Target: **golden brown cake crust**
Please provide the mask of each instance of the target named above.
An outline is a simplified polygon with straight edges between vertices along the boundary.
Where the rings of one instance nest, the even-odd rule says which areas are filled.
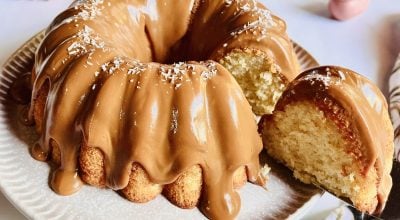
[[[33,106],[31,114],[33,115],[33,118],[35,122],[35,126],[36,130],[39,134],[42,133],[42,126],[44,114],[44,108],[46,104],[48,92],[49,92],[49,83],[44,83],[44,84],[39,90],[37,95],[33,101]]]
[[[153,183],[151,182],[147,173],[140,164],[134,163],[132,166],[131,172],[129,178],[129,182],[127,186],[123,189],[121,191],[128,200],[135,202],[142,203],[147,202],[154,199],[158,195],[162,192],[162,185]]]
[[[106,185],[106,178],[104,170],[104,156],[102,152],[98,148],[90,147],[89,148],[85,143],[81,148],[80,152],[79,157],[80,176],[84,182],[90,185],[99,187],[104,188]]]
[[[174,204],[182,208],[188,209],[189,208],[194,208],[198,204],[201,193],[202,187],[202,170],[200,166],[196,165],[188,170],[181,174],[173,183],[165,185],[163,190],[163,194]]]

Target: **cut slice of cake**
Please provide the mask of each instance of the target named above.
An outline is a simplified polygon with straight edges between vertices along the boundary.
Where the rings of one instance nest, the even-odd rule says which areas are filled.
[[[223,66],[229,70],[243,90],[244,93],[251,106],[253,111],[256,115],[271,114],[279,98],[286,87],[289,81],[293,79],[299,72],[295,71],[289,72],[291,73],[290,78],[283,73],[279,64],[271,57],[261,50],[249,49],[244,50],[236,49],[229,53],[222,59],[219,61]]]
[[[302,73],[291,83],[280,98],[272,115],[264,115],[260,124],[264,146],[269,154],[294,171],[294,176],[305,183],[312,183],[326,189],[338,196],[349,199],[357,209],[371,213],[380,212],[384,206],[392,185],[390,171],[392,166],[393,144],[393,129],[389,118],[386,100],[378,88],[365,78],[347,69],[336,67],[320,67]]]

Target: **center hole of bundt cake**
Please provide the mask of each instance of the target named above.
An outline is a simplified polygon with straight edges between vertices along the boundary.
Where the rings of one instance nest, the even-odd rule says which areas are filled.
[[[204,51],[196,45],[189,44],[185,41],[185,37],[184,37],[174,44],[168,47],[168,45],[157,45],[157,43],[153,43],[149,46],[151,46],[151,61],[169,65],[176,63],[187,62],[193,61],[198,62],[209,60],[211,59],[210,55],[209,55]]]

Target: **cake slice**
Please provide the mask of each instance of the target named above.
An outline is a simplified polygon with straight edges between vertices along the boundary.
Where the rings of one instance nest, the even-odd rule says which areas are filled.
[[[291,67],[293,69],[284,71],[280,68],[285,64],[279,64],[276,59],[270,56],[264,51],[255,49],[235,49],[226,55],[219,61],[234,77],[243,90],[244,93],[251,106],[254,113],[259,116],[266,114],[271,114],[279,98],[289,82],[294,79],[299,72],[299,68],[297,65],[297,60],[293,59]]]
[[[393,129],[389,118],[386,100],[377,87],[365,78],[350,70],[337,67],[321,67],[303,72],[291,83],[280,98],[272,115],[264,115],[260,125],[264,146],[270,155],[294,171],[294,176],[305,183],[312,183],[326,189],[336,195],[350,200],[358,210],[370,213],[378,213],[383,209],[392,185],[390,171],[392,166],[393,144]]]

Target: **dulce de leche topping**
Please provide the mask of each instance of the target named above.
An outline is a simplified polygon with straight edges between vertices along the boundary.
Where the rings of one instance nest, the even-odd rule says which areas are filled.
[[[248,180],[262,183],[263,179],[259,174],[259,161],[258,156],[262,149],[262,144],[251,108],[238,85],[229,72],[213,61],[195,62],[177,62],[187,60],[208,60],[234,47],[243,48],[249,47],[266,51],[274,57],[290,79],[297,73],[297,64],[285,31],[284,23],[255,1],[247,0],[234,1],[210,0],[201,1],[177,0],[143,1],[137,0],[94,0],[86,2],[78,1],[56,18],[47,30],[45,38],[37,52],[32,77],[33,87],[30,114],[33,118],[44,87],[49,89],[41,121],[37,128],[42,137],[30,151],[36,159],[46,159],[52,144],[57,145],[61,153],[61,165],[53,174],[51,185],[55,192],[66,195],[76,192],[81,186],[77,163],[80,147],[83,143],[100,149],[104,155],[104,166],[107,186],[116,190],[127,187],[132,162],[139,162],[149,175],[152,182],[160,184],[170,184],[184,171],[197,164],[203,169],[203,193],[200,207],[205,215],[213,219],[230,219],[236,216],[240,208],[240,198],[233,188],[232,177],[235,170],[246,165]],[[175,64],[166,65],[154,62]]]
[[[356,156],[363,168],[362,172],[365,173],[372,169],[377,169],[377,193],[378,205],[375,212],[380,213],[384,207],[392,185],[392,181],[390,173],[392,167],[393,147],[393,128],[389,118],[387,102],[380,90],[371,82],[366,78],[348,69],[332,66],[326,66],[308,70],[300,74],[283,95],[282,100],[291,100],[295,97],[305,96],[314,98],[330,96],[344,108],[349,114],[351,119],[350,123],[354,125],[357,130],[358,135],[362,144],[362,149],[358,149],[359,155]],[[282,104],[278,103],[277,108],[282,108]]]

